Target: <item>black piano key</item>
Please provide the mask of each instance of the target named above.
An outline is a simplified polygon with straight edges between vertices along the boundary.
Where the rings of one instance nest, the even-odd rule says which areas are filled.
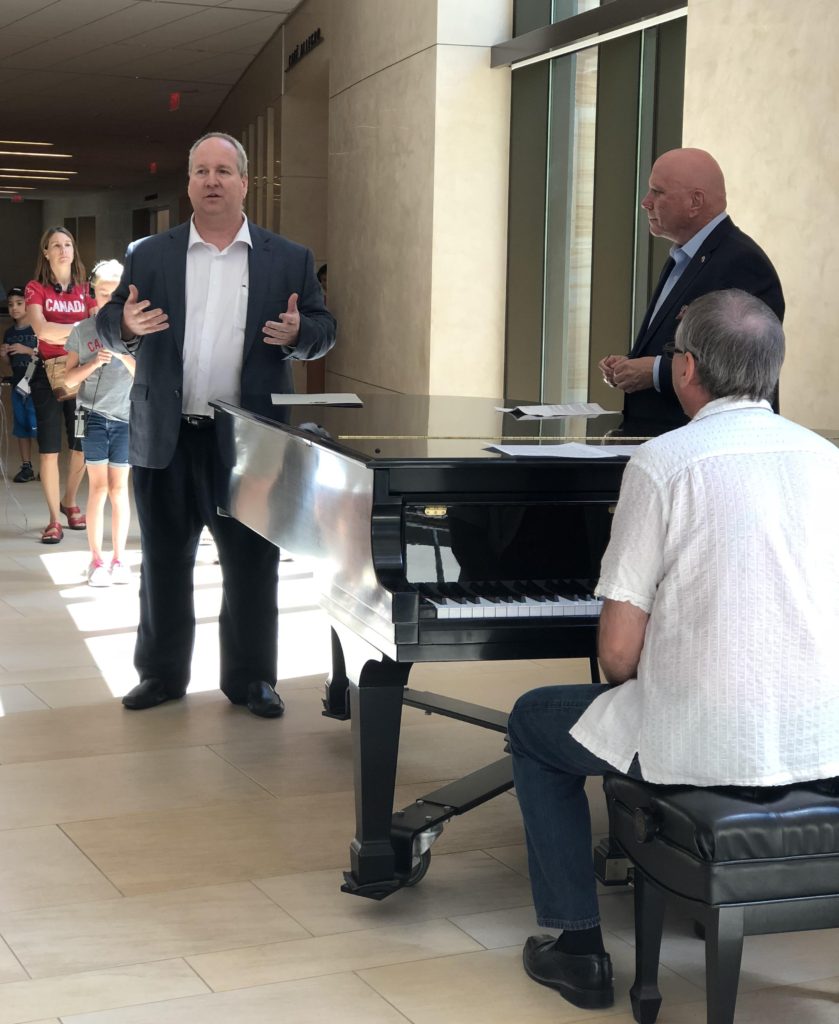
[[[581,597],[581,593],[579,589],[575,584],[573,580],[567,579],[551,580],[550,582],[555,589],[556,594],[561,597],[571,600]]]
[[[574,594],[579,597],[586,600],[591,599],[592,595],[589,589],[579,580],[571,580],[568,582],[572,585]]]
[[[486,581],[469,581],[468,586],[478,597],[493,603],[500,603],[502,599],[496,586]]]
[[[555,591],[547,586],[545,581],[531,581],[531,585],[542,598],[549,600],[554,600],[557,596]]]
[[[445,599],[461,604],[466,603],[466,599],[457,589],[457,584],[447,583],[438,583],[438,589]]]
[[[420,594],[428,600],[436,604],[444,604],[444,598],[436,586],[428,583],[423,583],[418,585],[418,590]]]
[[[464,601],[474,604],[479,604],[479,598],[472,590],[470,586],[464,586],[462,583],[456,582],[447,585],[452,589],[452,592],[458,594]]]
[[[530,580],[518,581],[512,583],[513,589],[527,598],[541,602],[545,602],[545,596],[538,592]]]
[[[495,584],[498,588],[498,592],[502,600],[510,602],[514,601],[520,603],[524,603],[526,599],[524,595],[513,586],[512,581],[495,581]]]

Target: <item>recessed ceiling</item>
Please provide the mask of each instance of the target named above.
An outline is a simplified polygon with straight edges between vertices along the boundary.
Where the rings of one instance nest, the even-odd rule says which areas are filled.
[[[57,191],[155,186],[156,181],[183,170],[186,148],[204,129],[237,80],[300,0],[11,0],[0,0],[0,139],[51,142],[53,151],[73,154],[73,160],[0,155],[0,165],[14,169],[66,167],[77,172],[68,183],[27,182],[21,177],[0,178],[0,189],[20,183],[36,186],[23,192],[27,198],[45,198]],[[37,149],[49,153],[49,148],[0,145],[0,151]],[[180,93],[179,109],[170,112],[170,94]],[[217,126],[237,133],[242,126]],[[158,168],[153,176],[148,166],[154,162]]]

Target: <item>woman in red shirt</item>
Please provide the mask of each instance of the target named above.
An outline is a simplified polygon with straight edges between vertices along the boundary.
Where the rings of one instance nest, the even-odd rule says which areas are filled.
[[[84,530],[87,523],[75,500],[85,469],[81,438],[74,437],[75,399],[59,402],[51,389],[43,363],[66,354],[64,343],[74,325],[86,319],[95,308],[86,280],[84,267],[77,253],[73,236],[65,227],[48,228],[42,237],[34,278],[26,286],[25,297],[30,323],[38,339],[39,362],[30,383],[37,420],[40,476],[49,512],[49,522],[41,537],[43,544],[56,544],[63,539],[63,530],[58,520],[60,512],[66,515],[69,529]],[[62,445],[61,432],[63,418],[70,452],[69,467],[63,502],[60,497],[58,460]]]

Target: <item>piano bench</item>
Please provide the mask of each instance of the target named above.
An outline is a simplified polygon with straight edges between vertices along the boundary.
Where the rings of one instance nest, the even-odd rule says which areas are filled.
[[[675,902],[686,908],[705,931],[707,1024],[732,1024],[734,1016],[744,934],[806,930],[839,926],[839,779],[767,788],[705,788],[655,785],[610,773],[604,780],[612,839],[634,865],[636,954],[636,975],[630,994],[634,1019],[641,1024],[654,1024],[661,1002],[657,979],[665,903]]]

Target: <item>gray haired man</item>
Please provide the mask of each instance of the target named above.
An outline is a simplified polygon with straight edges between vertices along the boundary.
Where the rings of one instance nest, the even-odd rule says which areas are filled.
[[[562,930],[560,936],[532,936],[524,948],[524,968],[535,981],[553,988],[575,1005],[596,1010],[614,1002],[611,963],[603,945],[591,854],[591,828],[584,788],[585,777],[615,770],[655,783],[703,786],[771,786],[835,776],[839,770],[839,703],[836,699],[835,638],[839,631],[839,538],[833,520],[839,485],[839,450],[827,440],[773,413],[770,403],[784,356],[784,334],[777,317],[763,302],[743,290],[712,292],[690,304],[673,341],[673,386],[691,423],[642,445],[627,466],[597,592],[603,597],[598,656],[608,685],[554,686],[532,691],[518,700],[508,721],[516,789],[525,822],[531,881],[539,925]]]

